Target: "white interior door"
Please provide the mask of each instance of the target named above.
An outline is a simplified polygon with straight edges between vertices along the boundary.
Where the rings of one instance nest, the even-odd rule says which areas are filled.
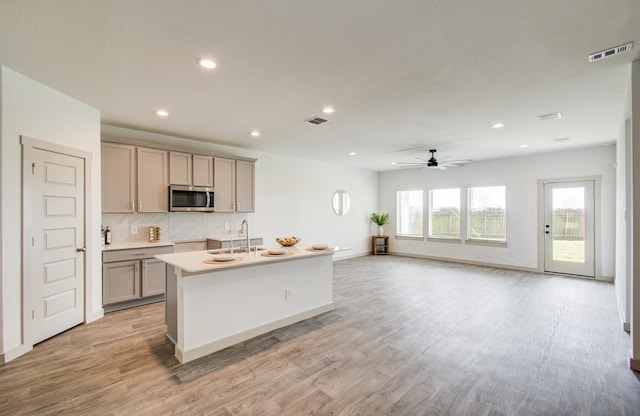
[[[39,149],[34,149],[31,162],[31,175],[26,174],[23,192],[31,193],[25,201],[31,201],[31,206],[24,206],[25,222],[31,220],[31,246],[24,255],[29,266],[25,268],[25,284],[31,287],[32,323],[30,327],[31,341],[34,344],[66,330],[84,321],[85,241],[85,214],[84,210],[85,174],[84,159],[76,157]]]
[[[594,180],[583,181],[548,183],[544,185],[545,212],[544,235],[544,270],[548,272],[577,275],[589,277],[595,277],[595,213]]]

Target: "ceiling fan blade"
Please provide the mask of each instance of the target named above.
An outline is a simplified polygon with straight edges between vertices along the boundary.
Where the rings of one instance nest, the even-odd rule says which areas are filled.
[[[396,162],[396,165],[402,165],[397,167],[399,168],[397,169],[421,169],[426,166],[428,166],[423,163],[418,163],[400,162]]]
[[[471,161],[472,160],[452,160],[450,161],[439,162],[442,165],[453,167],[463,167],[468,165]]]

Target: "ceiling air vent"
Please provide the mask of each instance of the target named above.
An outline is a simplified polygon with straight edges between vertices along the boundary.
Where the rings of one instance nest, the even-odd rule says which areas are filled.
[[[318,125],[327,122],[328,120],[319,117],[316,117],[305,120],[305,121],[310,123],[313,124]]]
[[[557,112],[552,112],[554,113],[549,113],[536,116],[541,120],[543,121],[546,120],[552,120],[561,119],[561,113]]]
[[[568,137],[562,137],[560,138],[556,138],[552,140],[555,142],[561,143],[563,142],[567,142],[571,139]]]
[[[632,49],[633,43],[631,42],[626,44],[611,48],[601,51],[589,55],[589,62],[593,62],[599,60],[610,57],[614,55],[626,52]]]

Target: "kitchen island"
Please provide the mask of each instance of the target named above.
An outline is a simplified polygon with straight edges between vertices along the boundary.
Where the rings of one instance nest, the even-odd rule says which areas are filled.
[[[272,254],[267,250],[233,254],[233,260],[216,261],[211,251],[201,251],[166,254],[155,256],[167,264],[166,305],[167,336],[175,345],[175,355],[180,362],[185,363],[251,338],[334,309],[333,296],[333,274],[332,255],[337,249],[315,250],[311,247],[287,247],[284,254]]]

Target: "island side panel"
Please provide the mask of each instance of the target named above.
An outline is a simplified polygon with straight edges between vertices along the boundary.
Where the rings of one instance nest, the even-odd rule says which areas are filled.
[[[166,287],[165,298],[165,322],[167,326],[167,336],[175,345],[178,340],[177,317],[177,277],[176,270],[174,266],[166,264],[166,282],[165,289]]]
[[[178,342],[176,346],[176,355],[183,363],[261,334],[333,309],[333,271],[332,256],[312,256],[284,262],[267,263],[244,268],[228,269],[184,277],[178,276]],[[287,289],[291,296],[286,298]]]

